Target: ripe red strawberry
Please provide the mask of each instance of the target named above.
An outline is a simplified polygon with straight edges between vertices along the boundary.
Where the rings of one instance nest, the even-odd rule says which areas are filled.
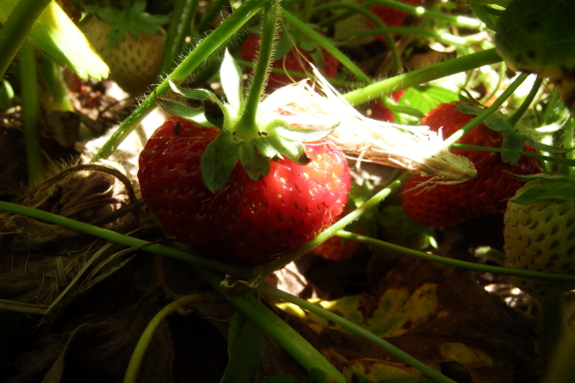
[[[394,122],[394,117],[393,112],[384,105],[380,100],[376,100],[371,107],[371,113],[370,118],[382,121]],[[399,101],[405,92],[405,90],[401,90],[391,94],[391,96],[396,102]]]
[[[385,26],[390,28],[397,27],[401,27],[404,23],[405,19],[409,16],[409,13],[401,10],[384,5],[376,5],[368,9],[380,19]],[[418,6],[422,4],[426,0],[398,0],[402,3],[407,4],[413,6]],[[366,18],[366,24],[370,29],[374,29],[379,28],[370,20]],[[384,38],[382,35],[378,35],[375,37],[384,42]]]
[[[505,212],[507,201],[525,183],[511,176],[507,171],[516,174],[532,174],[541,172],[541,168],[535,159],[522,157],[513,165],[503,162],[500,153],[481,151],[459,150],[451,150],[453,153],[467,157],[474,165],[477,171],[477,177],[459,184],[445,185],[436,185],[432,188],[417,187],[430,179],[428,177],[414,176],[407,181],[403,194],[403,209],[416,222],[432,227],[440,228],[451,227],[478,216]],[[422,124],[437,132],[441,129],[444,137],[449,136],[475,117],[470,114],[465,114],[457,110],[455,106],[458,102],[442,104],[433,110],[423,119]],[[458,143],[498,148],[502,146],[503,138],[501,132],[495,131],[481,123],[460,139]],[[529,144],[523,143],[523,151],[536,152]]]
[[[143,197],[148,203],[150,210],[155,213],[167,232],[190,246],[200,254],[248,266],[264,264],[294,249],[313,238],[336,220],[345,206],[350,185],[350,176],[346,161],[342,153],[325,141],[305,143],[305,152],[311,161],[306,165],[299,165],[287,159],[272,161],[269,174],[258,181],[252,181],[240,163],[236,164],[226,185],[214,193],[207,189],[201,174],[200,163],[207,146],[221,133],[218,128],[207,128],[177,117],[172,117],[156,130],[139,156],[140,169],[138,175]]]
[[[285,56],[273,62],[272,67],[282,70],[289,70],[304,73],[311,73],[311,67],[308,62],[312,62],[322,73],[326,78],[332,78],[336,76],[338,71],[339,63],[334,57],[321,49],[321,60],[313,60],[312,54],[302,49],[296,50],[293,47]],[[260,35],[256,34],[251,34],[244,42],[241,49],[241,59],[247,61],[253,61],[259,50],[259,43]],[[270,93],[274,90],[296,81],[302,80],[303,78],[291,76],[284,74],[271,72],[268,81],[266,92]]]

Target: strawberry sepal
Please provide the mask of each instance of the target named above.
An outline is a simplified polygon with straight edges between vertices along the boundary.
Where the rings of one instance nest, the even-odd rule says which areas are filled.
[[[211,192],[215,192],[225,186],[231,174],[239,159],[239,152],[240,142],[236,141],[229,132],[223,131],[207,146],[201,160],[201,173],[206,186]]]
[[[529,204],[541,201],[551,200],[570,201],[575,200],[575,180],[564,178],[551,181],[550,180],[541,183],[535,184],[526,190],[519,196],[510,200],[513,202],[519,204]]]

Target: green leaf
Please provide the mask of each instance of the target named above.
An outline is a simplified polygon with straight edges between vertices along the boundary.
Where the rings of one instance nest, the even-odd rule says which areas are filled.
[[[156,101],[158,104],[165,112],[177,117],[179,117],[193,121],[205,126],[210,125],[207,121],[203,109],[196,109],[176,101],[171,100],[158,97],[156,97]]]
[[[108,77],[109,69],[105,62],[94,52],[85,36],[54,0],[52,1],[34,24],[28,35],[28,42],[44,53],[61,66],[67,65],[79,76],[84,79],[91,77],[97,80],[101,80]],[[0,24],[5,23],[18,1],[14,0],[1,0],[0,5]]]
[[[512,129],[510,129],[502,133],[503,137],[501,148],[514,150],[519,152],[510,153],[512,152],[502,152],[502,159],[504,163],[514,164],[520,159],[521,155],[520,153],[523,147],[525,141],[525,137],[521,134],[517,132]]]
[[[210,191],[215,192],[225,186],[239,158],[239,142],[233,139],[232,134],[226,131],[222,131],[207,147],[201,161],[201,168],[202,176],[207,187]]]
[[[496,113],[487,117],[483,122],[484,125],[495,131],[504,132],[504,131],[512,129],[511,125],[507,123],[507,121],[500,115]]]
[[[285,122],[280,120],[276,120],[271,123],[271,127],[265,130],[272,131],[280,137],[288,140],[304,142],[314,142],[319,141],[325,138],[337,128],[338,124],[326,129],[317,130],[303,129],[292,126]]]
[[[303,143],[298,141],[293,141],[282,138],[275,134],[270,134],[267,139],[281,155],[286,157],[292,161],[298,164],[303,165],[307,164],[312,160],[307,157],[305,151],[305,147]]]
[[[250,383],[253,377],[259,368],[264,354],[264,331],[250,319],[239,313],[231,320],[228,335],[228,352],[229,358],[227,366],[220,383]]]
[[[442,103],[447,103],[460,100],[457,94],[445,88],[438,86],[419,86],[417,87],[408,88],[399,101],[397,106],[413,108],[416,109],[424,115]]]
[[[527,204],[547,200],[558,200],[567,201],[575,199],[575,186],[572,182],[557,181],[553,181],[535,185],[523,192],[519,197],[512,199],[512,201],[521,204]]]
[[[478,19],[482,21],[489,29],[494,30],[503,10],[492,7],[492,5],[484,4],[480,1],[470,0],[467,4]]]
[[[241,110],[243,103],[243,98],[242,83],[241,79],[242,73],[241,69],[226,49],[223,58],[220,71],[220,78],[223,90],[226,96],[228,103],[234,108],[239,111]]]
[[[221,103],[216,95],[212,92],[208,90],[202,89],[189,89],[178,86],[170,80],[168,80],[169,85],[172,91],[182,96],[187,99],[195,100],[199,101],[203,101],[207,99],[211,99],[213,101]]]
[[[483,111],[480,108],[463,103],[459,103],[461,104],[456,104],[454,105],[455,109],[462,113],[467,114],[474,115],[478,115]]]
[[[552,154],[565,154],[570,152],[574,150],[571,148],[559,148],[541,143],[535,140],[531,139],[527,139],[528,142],[537,150],[542,152],[546,152]]]
[[[239,148],[239,158],[242,166],[252,180],[256,181],[260,180],[269,174],[270,168],[270,159],[263,156],[259,153],[256,145],[252,142],[242,142]]]

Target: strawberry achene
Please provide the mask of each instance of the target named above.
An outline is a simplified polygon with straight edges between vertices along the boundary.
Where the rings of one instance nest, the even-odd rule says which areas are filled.
[[[403,194],[403,209],[415,221],[424,225],[437,228],[451,227],[470,219],[483,215],[501,213],[505,212],[507,201],[525,183],[509,174],[533,174],[542,171],[536,159],[522,156],[514,165],[504,163],[500,153],[494,152],[452,149],[453,153],[467,157],[474,165],[477,171],[477,177],[462,183],[449,185],[443,184],[424,184],[429,181],[429,177],[413,176],[406,183]],[[442,131],[444,138],[448,137],[473,119],[473,115],[463,113],[454,108],[458,101],[450,104],[441,104],[427,115],[422,121],[422,125],[428,125],[433,132]],[[502,134],[489,128],[481,123],[461,138],[458,143],[488,147],[500,148],[503,141]],[[524,143],[523,151],[535,153],[531,145]]]
[[[306,144],[306,154],[312,161],[306,165],[298,165],[287,159],[271,162],[271,169],[268,175],[259,181],[252,181],[240,163],[236,165],[226,185],[214,193],[208,190],[202,178],[200,162],[207,145],[220,134],[218,129],[204,127],[180,118],[172,117],[155,131],[140,156],[140,169],[138,175],[143,197],[148,203],[150,210],[155,213],[167,233],[174,236],[180,241],[189,245],[200,254],[247,266],[264,264],[289,252],[311,239],[334,222],[345,206],[350,185],[350,176],[346,161],[342,153],[326,141]]]

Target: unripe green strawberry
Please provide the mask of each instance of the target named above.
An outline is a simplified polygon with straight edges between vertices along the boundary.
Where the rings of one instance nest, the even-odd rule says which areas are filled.
[[[110,68],[110,77],[124,90],[128,93],[135,96],[143,94],[156,80],[160,69],[166,36],[166,32],[158,26],[166,20],[161,16],[154,16],[144,13],[141,2],[136,1],[134,7],[128,10],[90,8],[94,13],[83,19],[80,27],[94,48]]]
[[[526,192],[532,193],[541,190],[548,190],[553,187],[550,183],[542,180],[534,180],[527,183],[517,191],[514,197],[508,201],[507,208],[504,217],[505,226],[504,231],[505,242],[504,247],[506,259],[505,266],[518,269],[563,274],[575,274],[575,198],[569,199],[544,199],[524,204],[518,203],[518,197],[525,197]],[[538,298],[575,288],[575,283],[563,283],[511,276],[510,281],[519,288],[533,296]]]

